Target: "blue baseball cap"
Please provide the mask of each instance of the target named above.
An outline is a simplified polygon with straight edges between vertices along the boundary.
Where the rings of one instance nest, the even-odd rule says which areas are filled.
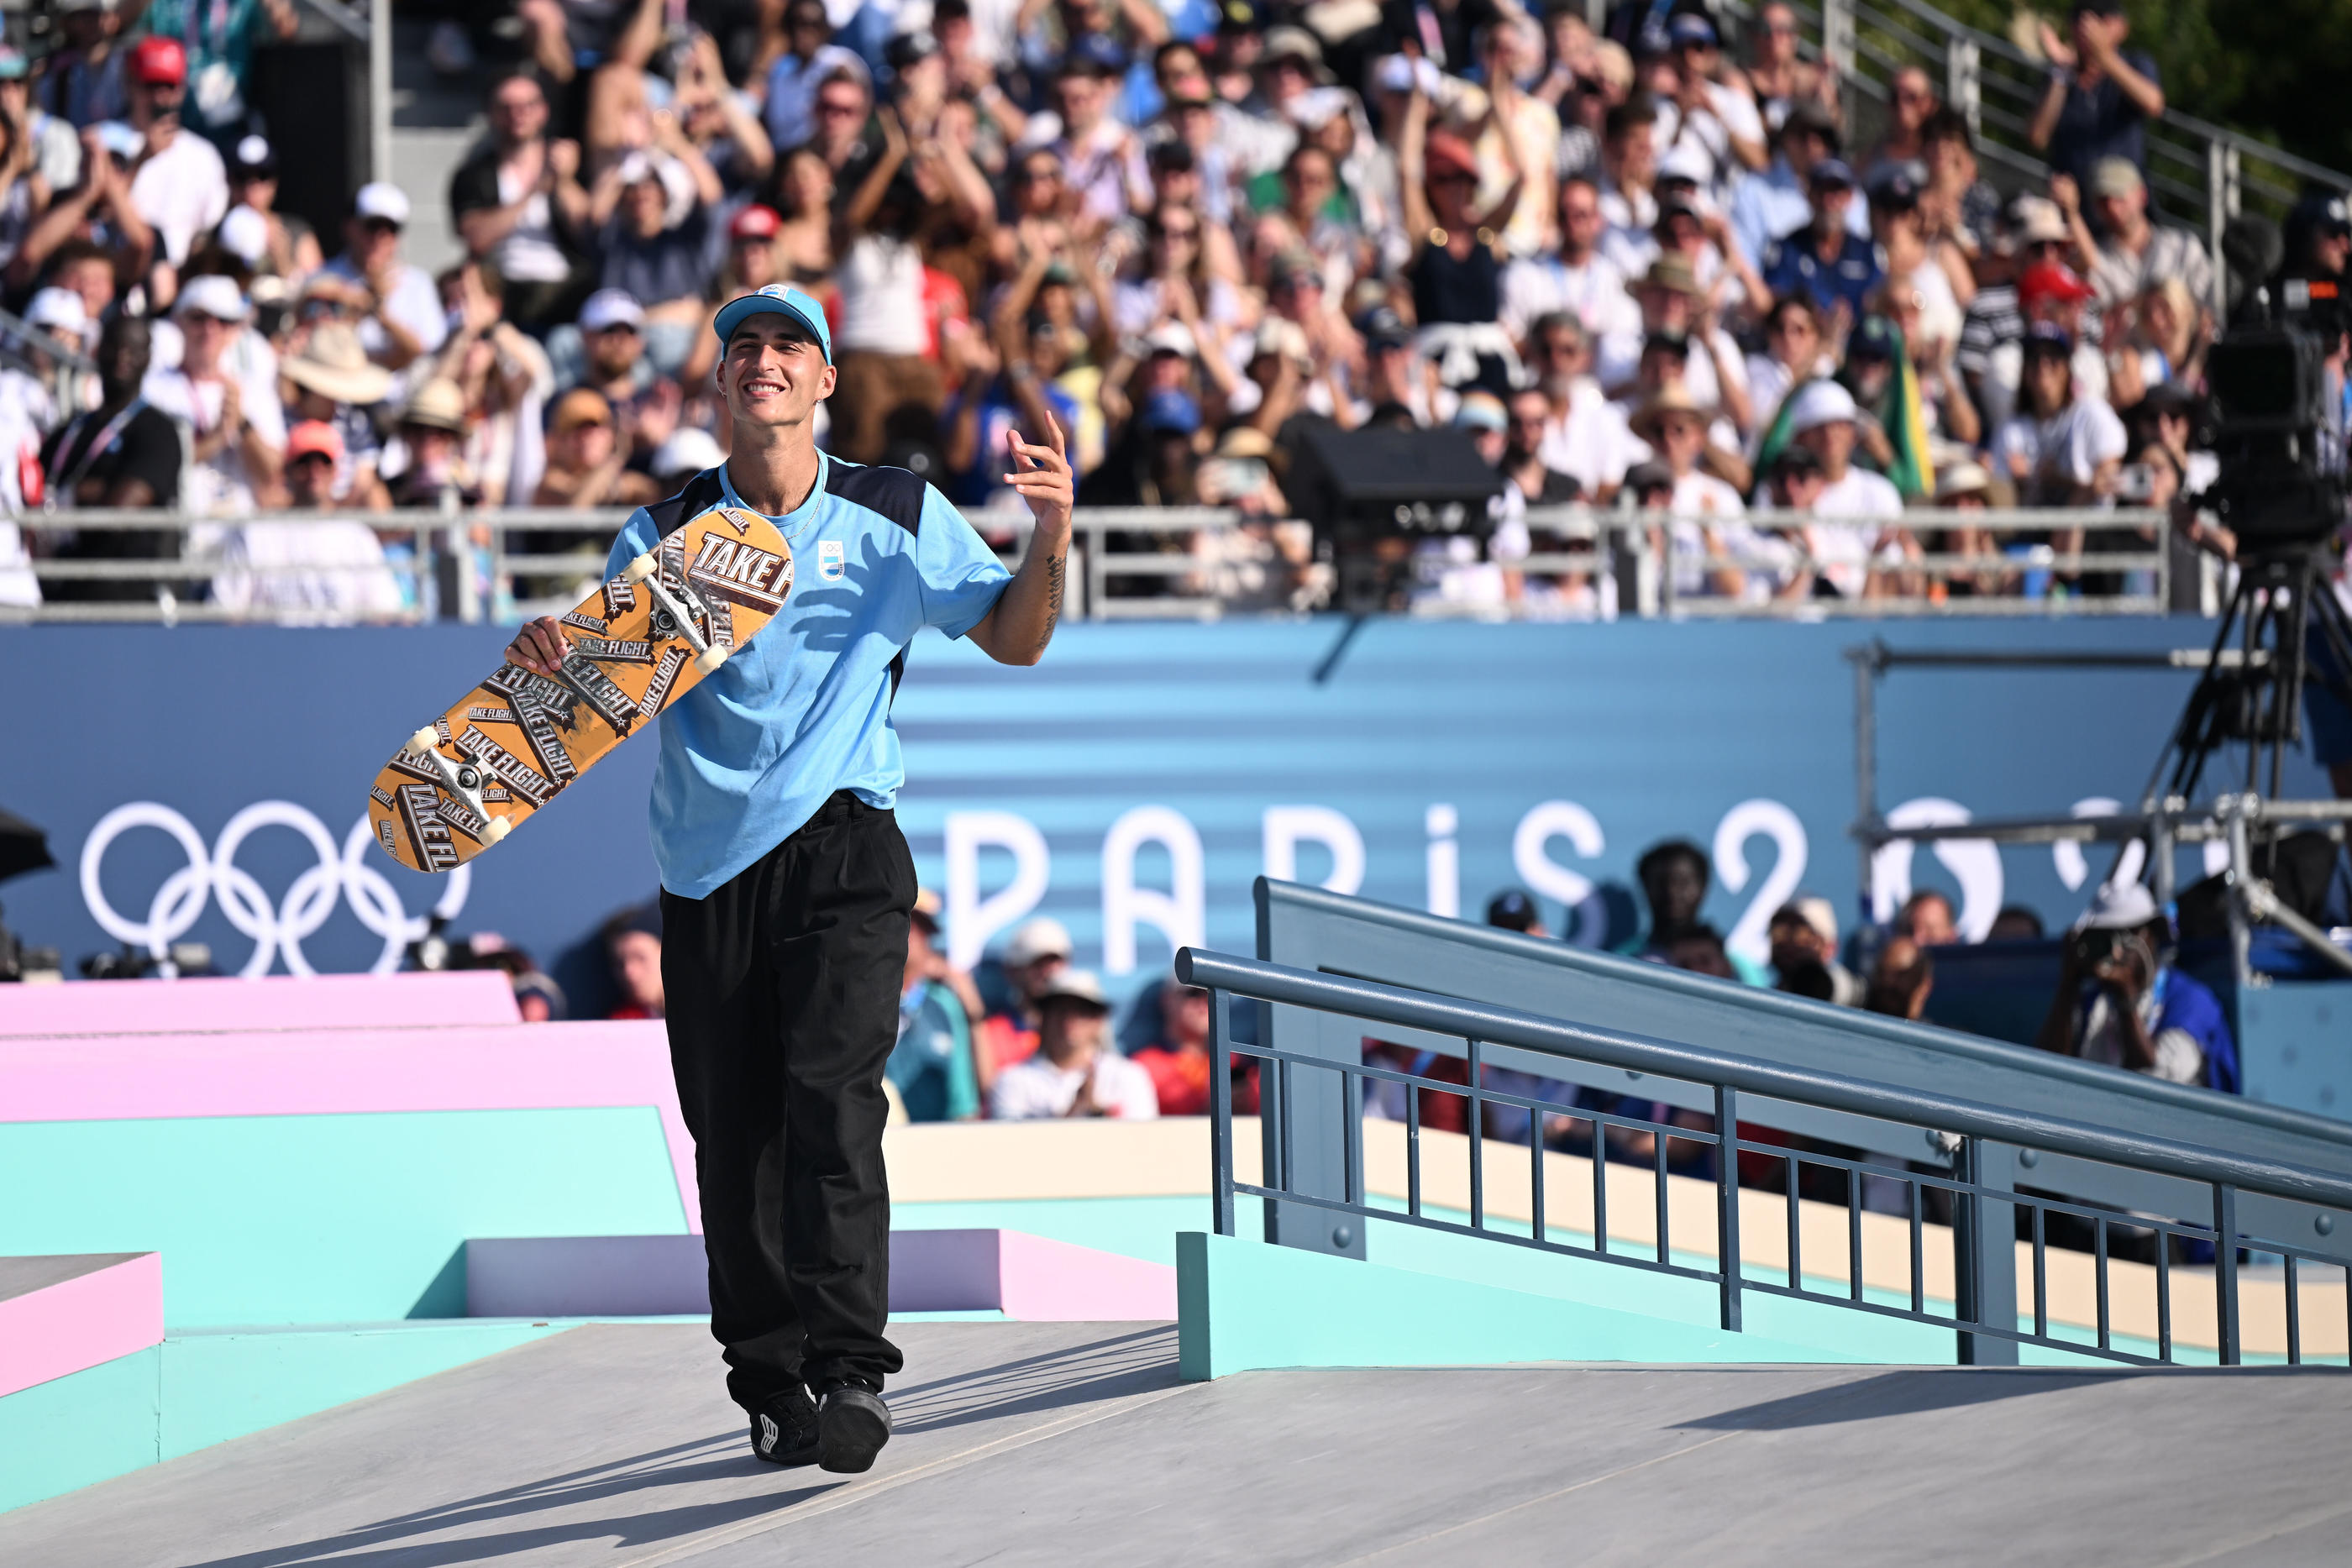
[[[1140,427],[1147,432],[1191,435],[1199,429],[1202,422],[1200,410],[1193,399],[1180,389],[1163,389],[1150,395],[1140,412]]]
[[[832,362],[831,333],[822,307],[808,294],[791,285],[771,284],[752,293],[738,297],[725,304],[715,316],[714,329],[723,348],[738,327],[751,316],[764,312],[782,313],[805,329],[817,341],[828,364]]]

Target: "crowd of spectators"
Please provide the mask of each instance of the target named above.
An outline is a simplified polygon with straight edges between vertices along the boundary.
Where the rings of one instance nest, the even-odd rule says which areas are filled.
[[[2164,91],[2112,0],[2083,0],[2044,40],[2052,87],[2030,130],[2053,172],[2042,186],[1995,191],[1967,120],[1919,69],[1902,70],[1865,135],[1833,73],[1801,57],[1794,10],[1767,3],[1731,42],[1699,0],[1528,10],[1517,0],[1276,5],[1257,0],[787,0],[756,6],[522,0],[529,57],[489,80],[486,132],[447,192],[465,258],[431,277],[402,258],[408,194],[369,184],[328,235],[277,211],[271,146],[195,124],[215,57],[191,50],[152,0],[138,29],[104,0],[70,0],[64,47],[37,66],[0,54],[0,280],[32,328],[0,402],[0,501],[238,510],[290,504],[342,518],[341,552],[406,549],[387,507],[635,505],[727,449],[706,328],[714,301],[780,279],[812,290],[829,311],[841,376],[822,439],[840,457],[911,466],[986,519],[1000,502],[1003,433],[1055,418],[1072,431],[1084,504],[1235,506],[1244,528],[1191,544],[1218,591],[1295,603],[1312,570],[1279,481],[1308,429],[1462,427],[1506,481],[1484,537],[1429,549],[1414,592],[1571,616],[1610,612],[1606,569],[1528,570],[1592,547],[1548,508],[1570,500],[1652,511],[1677,594],[1745,601],[2066,591],[2097,585],[2081,553],[2133,549],[2132,528],[1990,533],[1969,517],[1990,507],[2162,504],[2210,478],[2212,456],[2191,447],[2205,353],[2226,305],[2207,249],[2151,204],[2144,131]],[[2340,271],[2352,231],[2340,200],[2299,209],[2288,266]],[[375,601],[346,580],[249,573],[240,592]],[[39,549],[99,556],[154,544],[59,522]],[[164,421],[188,445],[170,465]]]

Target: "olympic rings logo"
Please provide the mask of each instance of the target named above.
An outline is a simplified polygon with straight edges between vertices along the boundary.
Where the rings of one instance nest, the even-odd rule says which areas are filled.
[[[210,849],[185,817],[160,802],[136,801],[115,808],[96,824],[83,846],[79,865],[81,891],[91,917],[114,938],[162,958],[172,943],[192,928],[215,896],[228,922],[256,944],[240,975],[249,979],[266,975],[281,955],[288,973],[305,977],[316,974],[300,944],[321,928],[345,897],[362,925],[384,941],[371,971],[382,975],[398,969],[408,945],[427,934],[430,917],[408,915],[394,886],[373,862],[371,824],[363,814],[338,847],[320,820],[300,805],[265,800],[233,815]],[[106,853],[121,834],[138,828],[160,830],[178,841],[189,863],[163,879],[142,920],[127,917],[109,904],[100,876]],[[290,829],[306,838],[317,856],[317,864],[299,873],[276,906],[255,877],[235,863],[239,848],[255,831],[271,827]],[[470,887],[470,866],[452,872],[432,914],[449,920],[458,915]]]

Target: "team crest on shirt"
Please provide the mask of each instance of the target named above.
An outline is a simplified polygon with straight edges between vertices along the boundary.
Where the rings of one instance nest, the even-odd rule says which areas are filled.
[[[819,577],[825,581],[839,581],[844,577],[845,569],[844,544],[841,540],[826,539],[818,541],[817,565]]]

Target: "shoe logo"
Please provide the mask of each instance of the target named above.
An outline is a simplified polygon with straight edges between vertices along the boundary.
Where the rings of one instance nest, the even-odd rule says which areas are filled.
[[[781,1435],[779,1427],[773,1420],[764,1413],[758,1416],[761,1430],[760,1451],[762,1455],[772,1453]]]

